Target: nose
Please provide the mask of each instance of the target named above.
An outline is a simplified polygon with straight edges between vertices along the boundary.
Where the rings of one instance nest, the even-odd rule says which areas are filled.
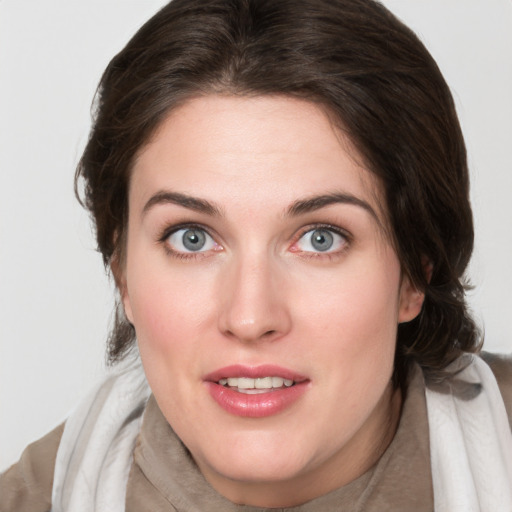
[[[267,255],[246,254],[236,258],[228,264],[221,283],[219,322],[219,328],[224,335],[242,342],[248,343],[260,340],[276,340],[285,335],[291,329],[291,318],[287,298],[285,281],[282,268]]]

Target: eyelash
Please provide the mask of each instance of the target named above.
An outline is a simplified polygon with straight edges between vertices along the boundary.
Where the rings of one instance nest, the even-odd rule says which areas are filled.
[[[199,224],[189,223],[185,223],[183,224],[175,225],[171,227],[167,227],[158,238],[158,242],[163,245],[164,249],[168,255],[174,258],[187,261],[199,259],[207,256],[209,251],[186,252],[182,252],[172,249],[167,242],[170,236],[179,231],[184,229],[187,230],[194,230],[203,231],[215,241],[215,238],[206,227]]]
[[[318,224],[314,224],[307,226],[300,231],[295,238],[292,244],[292,247],[298,243],[305,234],[319,230],[323,230],[331,232],[341,237],[345,240],[344,246],[339,250],[329,252],[299,251],[301,250],[291,251],[297,253],[301,252],[300,256],[304,258],[317,260],[322,259],[334,260],[340,257],[348,250],[352,243],[352,235],[345,230],[330,224],[320,223]]]
[[[348,249],[352,242],[352,237],[348,232],[336,226],[328,224],[313,224],[307,226],[300,230],[293,240],[291,247],[293,247],[308,233],[318,230],[323,230],[331,232],[346,240],[342,249],[336,251],[328,252],[301,251],[300,249],[292,250],[293,253],[300,253],[301,257],[309,259],[325,259],[332,260],[344,254]],[[158,242],[163,245],[164,249],[169,256],[182,260],[194,260],[207,257],[210,251],[182,252],[172,249],[168,243],[169,237],[182,229],[203,231],[214,240],[216,239],[205,226],[198,224],[190,223],[185,223],[165,228],[158,238]],[[222,248],[220,244],[217,245]]]

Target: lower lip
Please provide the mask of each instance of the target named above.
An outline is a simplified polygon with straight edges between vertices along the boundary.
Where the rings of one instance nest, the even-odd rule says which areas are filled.
[[[267,393],[253,394],[245,394],[213,382],[206,382],[210,394],[220,407],[229,413],[240,417],[259,418],[271,416],[279,413],[293,404],[304,394],[307,388],[308,380],[294,385],[274,390]]]

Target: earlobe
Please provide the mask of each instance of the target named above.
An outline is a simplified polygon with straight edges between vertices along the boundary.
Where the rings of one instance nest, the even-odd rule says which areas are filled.
[[[125,278],[124,277],[120,280],[116,279],[116,283],[118,288],[121,300],[125,315],[129,323],[133,325],[133,316],[130,299],[128,292]]]
[[[424,300],[424,292],[420,291],[413,285],[408,277],[404,276],[401,286],[398,321],[400,323],[409,322],[418,316],[422,308]]]
[[[133,318],[130,300],[127,288],[126,278],[123,266],[119,263],[119,258],[116,254],[112,259],[110,263],[110,267],[121,301],[124,311],[126,317],[131,324],[133,324]]]
[[[122,286],[124,288],[119,290],[120,292],[122,304],[124,309],[125,315],[129,322],[133,325],[133,317],[130,300],[128,294],[126,290],[126,286]]]

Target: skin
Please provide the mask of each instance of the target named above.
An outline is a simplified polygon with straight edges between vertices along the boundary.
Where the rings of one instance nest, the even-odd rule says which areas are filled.
[[[381,206],[379,182],[359,162],[363,161],[342,132],[336,129],[319,107],[300,99],[272,96],[249,98],[213,95],[193,99],[171,113],[135,161],[129,195],[129,219],[125,262],[120,281],[126,316],[134,324],[146,376],[164,416],[190,451],[203,475],[217,491],[235,503],[266,507],[286,507],[303,503],[353,481],[377,461],[394,436],[400,415],[401,395],[391,384],[397,325],[418,315],[424,297],[402,275],[399,261],[385,232],[386,218]],[[244,418],[225,411],[211,398],[204,380],[206,374],[234,363],[252,367],[272,363],[307,377],[307,390],[285,410],[265,418]],[[180,244],[182,232],[169,234],[187,222],[208,232],[204,249],[192,253]],[[334,242],[331,249],[321,252],[311,242],[311,233],[320,224],[330,227]],[[345,200],[328,204],[292,209],[298,201],[337,193]],[[184,194],[210,203],[211,211],[192,202],[182,203]]]

